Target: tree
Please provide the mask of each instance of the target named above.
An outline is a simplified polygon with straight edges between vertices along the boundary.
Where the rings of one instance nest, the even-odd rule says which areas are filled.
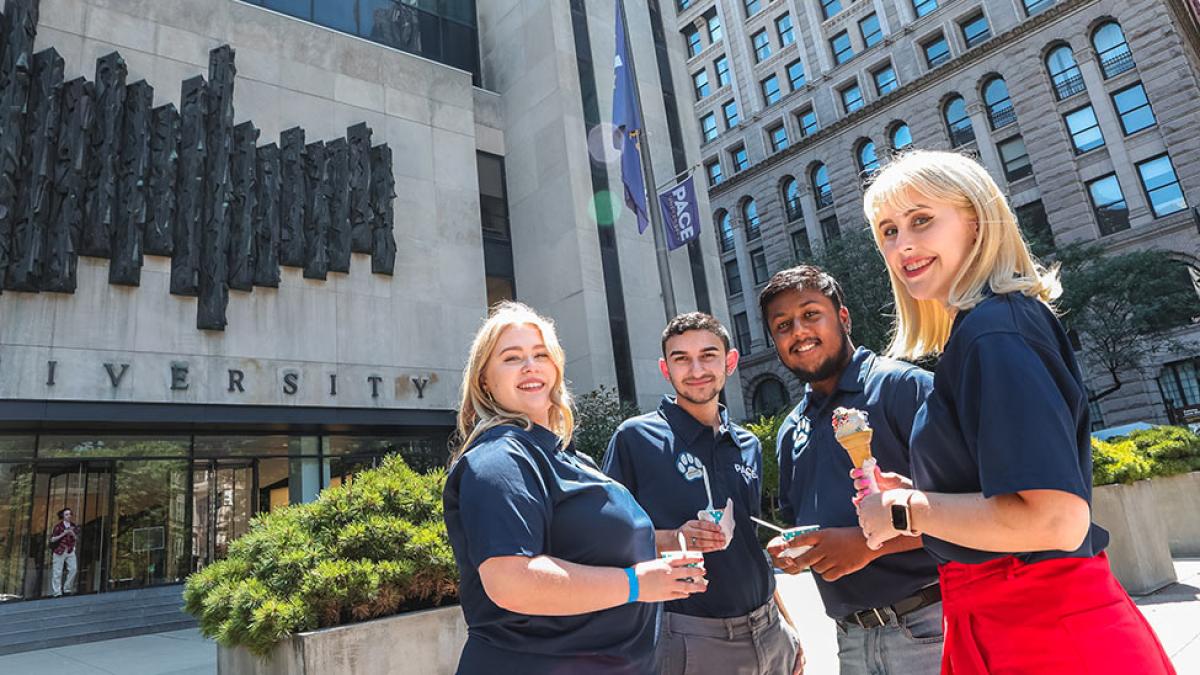
[[[621,401],[616,391],[602,385],[597,389],[575,398],[575,423],[574,442],[576,450],[589,456],[599,464],[617,427],[625,420],[640,413],[633,404]]]
[[[856,229],[828,242],[825,249],[814,256],[812,263],[820,267],[830,274],[841,284],[845,294],[845,301],[852,319],[852,334],[854,342],[877,352],[883,352],[888,345],[893,325],[894,301],[886,265],[876,246],[873,236],[868,229]]]
[[[1101,246],[1093,244],[1074,244],[1062,248],[1057,257],[1061,267],[1064,292],[1058,304],[1064,326],[1078,335],[1084,348],[1083,361],[1089,368],[1108,374],[1112,384],[1090,396],[1089,401],[1097,401],[1119,390],[1127,373],[1139,371],[1153,354],[1163,351],[1175,351],[1181,347],[1170,337],[1174,331],[1193,322],[1200,314],[1200,303],[1183,263],[1172,259],[1163,251],[1151,250],[1105,255]]]

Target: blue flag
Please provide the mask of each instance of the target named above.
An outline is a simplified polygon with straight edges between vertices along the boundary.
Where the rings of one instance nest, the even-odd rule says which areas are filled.
[[[639,233],[644,233],[650,223],[640,152],[639,139],[644,129],[637,98],[636,83],[630,67],[632,63],[626,40],[626,33],[622,2],[618,0],[616,4],[616,37],[615,80],[613,104],[614,147],[621,149],[621,169],[625,203],[637,216]]]
[[[676,250],[699,236],[700,224],[699,211],[693,176],[689,176],[677,185],[659,194],[658,197],[664,220],[664,229],[666,234],[668,250]]]

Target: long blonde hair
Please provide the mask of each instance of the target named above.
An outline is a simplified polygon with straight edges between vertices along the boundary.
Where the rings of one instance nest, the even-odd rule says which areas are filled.
[[[969,310],[983,300],[989,288],[997,294],[1019,292],[1049,305],[1061,292],[1056,269],[1046,270],[1031,254],[1005,197],[998,185],[977,161],[958,153],[941,151],[914,150],[897,155],[877,175],[864,196],[864,210],[879,249],[883,250],[882,232],[877,226],[881,210],[888,206],[901,212],[913,208],[912,194],[974,213],[978,223],[978,235],[964,263],[952,280],[948,301],[915,299],[907,291],[902,280],[888,267],[896,308],[894,331],[888,354],[898,358],[915,359],[941,351],[949,337],[954,315],[958,311]]]
[[[571,396],[564,381],[565,356],[552,322],[521,303],[506,301],[496,305],[474,338],[463,374],[456,437],[462,441],[455,454],[454,460],[468,449],[476,438],[486,430],[504,424],[516,424],[528,430],[535,424],[527,415],[502,408],[497,401],[484,390],[482,381],[485,368],[503,332],[512,326],[531,325],[539,331],[556,370],[556,378],[551,388],[550,428],[562,441],[564,447],[569,445],[574,428]]]

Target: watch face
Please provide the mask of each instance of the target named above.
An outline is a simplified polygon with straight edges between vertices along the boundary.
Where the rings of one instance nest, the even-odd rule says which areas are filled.
[[[898,531],[905,532],[909,530],[908,511],[903,505],[896,504],[891,506],[891,515],[893,528]]]

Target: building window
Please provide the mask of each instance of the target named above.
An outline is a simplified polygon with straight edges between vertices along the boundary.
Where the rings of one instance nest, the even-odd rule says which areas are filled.
[[[768,269],[765,252],[761,248],[751,252],[751,259],[753,272],[754,284],[758,285],[766,283],[769,278]]]
[[[856,158],[860,171],[867,174],[873,173],[879,169],[879,163],[874,142],[868,139],[860,143],[856,154]]]
[[[803,64],[800,60],[796,60],[787,66],[787,74],[790,84],[791,90],[795,91],[805,86],[806,80]]]
[[[1137,163],[1136,165],[1143,188],[1151,205],[1155,217],[1161,217],[1184,210],[1187,205],[1176,175],[1168,155],[1164,154],[1157,157]]]
[[[791,233],[791,241],[793,258],[797,263],[812,259],[812,254],[811,243],[805,230],[799,230]]]
[[[703,51],[703,43],[698,29],[693,25],[689,25],[682,30],[687,44],[689,56],[693,57],[699,54]]]
[[[1116,92],[1111,95],[1116,110],[1119,116],[1125,135],[1129,135],[1141,130],[1156,125],[1156,120],[1145,93],[1142,83],[1139,82]]]
[[[731,100],[726,103],[722,107],[727,128],[731,129],[738,125],[739,121],[736,101]]]
[[[747,18],[748,18],[758,13],[761,9],[760,0],[744,0],[744,4]]]
[[[831,186],[825,165],[819,163],[811,170],[811,182],[818,209],[834,205],[834,199]]]
[[[1055,0],[1023,0],[1023,5],[1027,16],[1032,16],[1035,14],[1040,12],[1054,4]]]
[[[918,18],[926,16],[938,8],[937,0],[913,0],[913,5],[915,13]]]
[[[975,137],[964,99],[960,96],[955,96],[946,103],[944,109],[944,116],[951,142],[953,148],[975,141]]]
[[[788,148],[789,141],[786,129],[783,124],[779,124],[768,131],[771,145],[773,152],[778,152]]]
[[[782,192],[784,200],[786,217],[788,222],[800,221],[803,217],[802,208],[800,198],[800,193],[798,181],[794,178],[788,177],[783,184],[782,188]]]
[[[807,137],[816,133],[819,129],[817,118],[813,109],[809,108],[797,113],[797,119],[802,137]]]
[[[747,153],[745,148],[742,144],[729,151],[733,162],[733,167],[734,173],[740,172],[749,167]]]
[[[752,410],[755,417],[771,416],[783,411],[790,404],[786,389],[780,381],[773,377],[769,377],[757,385],[754,392],[752,402]]]
[[[922,44],[922,46],[928,67],[932,69],[950,60],[950,51],[948,43],[943,35],[940,32],[935,38]]]
[[[689,8],[692,4],[692,0],[677,0],[677,9],[681,12]]]
[[[825,242],[831,242],[840,238],[840,228],[836,214],[820,219],[820,226]]]
[[[1130,50],[1120,25],[1113,20],[1102,25],[1093,33],[1092,40],[1096,55],[1105,79],[1110,78],[1133,68],[1135,64]]]
[[[1110,174],[1086,183],[1099,227],[1102,236],[1125,230],[1130,227],[1128,207],[1115,174]]]
[[[911,145],[913,141],[909,127],[906,123],[901,122],[894,127],[891,132],[890,137],[891,146],[894,150],[898,151]]]
[[[827,19],[831,18],[842,10],[840,0],[820,0],[822,6],[822,10],[824,18]]]
[[[859,25],[860,31],[865,48],[870,48],[882,41],[883,36],[879,20],[876,14],[872,13],[860,20]]]
[[[989,122],[993,130],[1002,128],[1016,122],[1016,116],[1005,81],[1000,76],[990,80],[985,86],[983,91]]]
[[[781,99],[781,92],[778,81],[777,76],[773,74],[760,83],[764,100],[766,106],[772,105]]]
[[[1188,406],[1200,405],[1200,371],[1196,358],[1191,358],[1184,360],[1165,364],[1158,380],[1168,410],[1172,411]]]
[[[707,142],[715,140],[718,136],[716,117],[714,113],[709,113],[701,117],[702,137]]]
[[[735,342],[739,352],[743,355],[749,355],[751,350],[751,336],[749,322],[746,313],[739,313],[734,315],[735,338]]]
[[[1068,45],[1061,45],[1050,52],[1047,57],[1046,63],[1054,88],[1057,99],[1062,100],[1084,91],[1086,87],[1071,50]]]
[[[731,217],[727,211],[721,211],[718,215],[717,220],[720,232],[721,242],[721,248],[723,252],[728,252],[734,250],[734,236]]]
[[[725,278],[728,292],[730,296],[742,293],[742,288],[740,276],[736,260],[729,260],[724,263]]]
[[[711,92],[707,70],[702,70],[693,74],[694,91],[697,101],[707,97]]]
[[[727,57],[723,55],[716,59],[715,64],[716,70],[718,77],[718,87],[723,87],[730,84],[730,77]]]
[[[843,30],[829,40],[834,59],[837,64],[842,64],[852,59],[854,55],[850,39],[847,32]]]
[[[1018,135],[997,145],[1004,169],[1006,179],[1011,182],[1033,175],[1032,168],[1024,142],[1022,137]]]
[[[898,88],[898,84],[894,70],[890,64],[877,70],[872,73],[878,96],[882,97]]]
[[[755,201],[752,199],[747,199],[742,206],[742,215],[746,232],[747,240],[753,240],[758,239],[761,235],[760,224],[760,220]]]
[[[752,41],[755,53],[756,62],[760,63],[770,57],[771,51],[769,37],[765,29],[759,31],[752,36]]]
[[[722,40],[723,36],[722,25],[714,7],[705,14],[706,24],[708,32],[710,44],[716,43]]]
[[[789,14],[784,14],[776,19],[775,23],[781,47],[782,48],[791,44],[795,41],[793,25]]]
[[[501,301],[516,299],[515,284],[504,161],[502,157],[477,151],[477,168],[482,231],[484,242],[485,281],[488,306],[492,306]]]
[[[860,88],[856,83],[839,90],[839,93],[846,113],[850,114],[865,106]]]
[[[719,160],[714,160],[706,164],[706,171],[710,186],[714,186],[723,182],[723,174],[721,164]]]
[[[1088,105],[1067,114],[1064,117],[1076,154],[1081,154],[1100,147],[1104,146],[1105,142],[1092,106]]]
[[[972,48],[988,40],[991,36],[990,27],[984,14],[980,13],[968,19],[960,24],[965,43],[968,49]]]
[[[1054,252],[1054,239],[1043,204],[1040,199],[1016,208],[1015,213],[1019,228],[1034,255],[1042,256]]]

